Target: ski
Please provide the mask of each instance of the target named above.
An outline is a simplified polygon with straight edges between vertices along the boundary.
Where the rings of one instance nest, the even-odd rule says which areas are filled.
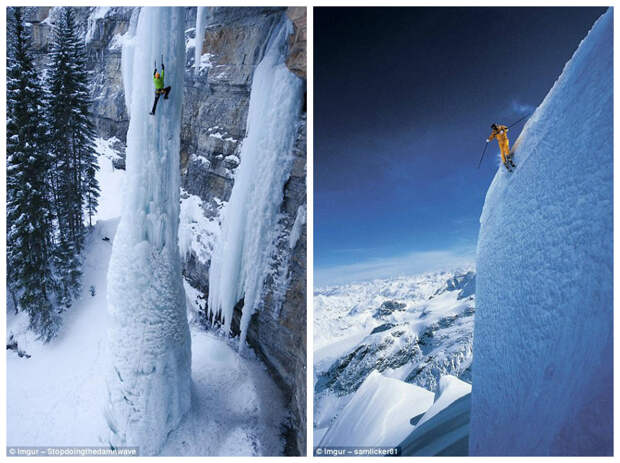
[[[512,158],[513,158],[514,153],[510,153],[506,158],[505,162],[504,163],[505,166],[509,172],[513,172],[516,167],[516,166]]]

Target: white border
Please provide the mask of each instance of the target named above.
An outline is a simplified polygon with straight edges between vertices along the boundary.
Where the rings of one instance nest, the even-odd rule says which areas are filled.
[[[314,33],[312,7],[317,6],[523,6],[610,6],[617,7],[617,0],[607,2],[563,1],[550,0],[543,3],[532,0],[514,1],[464,1],[454,0],[443,3],[438,1],[395,1],[343,0],[331,2],[327,0],[286,1],[276,0],[249,0],[221,1],[214,2],[196,1],[184,2],[193,6],[309,6],[307,14],[307,168],[307,355],[307,457],[138,457],[140,461],[176,462],[180,460],[189,462],[212,461],[240,462],[271,461],[275,458],[279,461],[325,461],[325,458],[312,458],[313,388],[312,374],[313,370],[313,313],[312,306],[313,284],[313,129],[313,41]],[[6,4],[0,10],[0,23],[2,27],[0,76],[2,83],[0,94],[0,110],[4,117],[0,129],[4,149],[1,164],[0,181],[1,185],[0,198],[0,251],[6,256],[6,76]],[[25,462],[33,461],[42,462],[44,457],[24,457],[6,458],[6,354],[0,365],[0,391],[2,398],[0,409],[0,461]],[[82,1],[68,0],[64,1],[52,0],[48,1],[8,1],[9,6],[91,6]],[[157,0],[134,2],[123,0],[112,1],[102,0],[96,6],[169,6],[174,2]],[[95,462],[110,461],[122,461],[116,458],[74,457],[70,459],[56,459],[55,461]],[[614,336],[616,340],[614,368],[618,365],[620,339],[618,323],[614,325]],[[384,461],[378,458],[357,458],[351,457],[334,460],[343,462]],[[620,253],[616,245],[614,256],[615,288],[620,280],[617,264]],[[0,259],[0,277],[6,282],[6,258]],[[499,457],[489,461],[522,461],[534,458],[517,458]],[[618,62],[618,40],[614,35],[614,63]],[[614,81],[614,108],[618,102],[618,83]],[[0,323],[0,336],[6,340],[6,323]],[[6,301],[6,289],[4,283],[0,287],[0,297]],[[440,461],[463,461],[464,457],[440,458]],[[613,415],[619,416],[620,406],[616,397]],[[620,433],[615,433],[614,453],[618,454],[618,441]],[[616,231],[620,230],[620,224],[617,213],[614,217],[614,226]],[[614,186],[614,202],[619,203],[619,190]],[[415,461],[436,461],[436,457],[421,457]],[[615,161],[613,177],[617,178],[620,168]],[[575,458],[570,461],[592,461],[592,458]],[[615,137],[614,148],[618,152],[619,137]],[[562,457],[548,457],[544,461],[557,461]],[[596,461],[608,461],[616,458],[598,458]],[[614,293],[614,305],[618,305],[619,300]],[[619,127],[616,121],[614,128]]]

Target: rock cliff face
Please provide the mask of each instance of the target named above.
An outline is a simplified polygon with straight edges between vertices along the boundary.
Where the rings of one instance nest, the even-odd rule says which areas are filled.
[[[254,69],[262,59],[271,31],[285,13],[293,23],[294,30],[289,39],[288,68],[305,81],[306,75],[306,8],[273,7],[232,8],[207,8],[205,37],[195,37],[196,8],[186,8],[185,30],[186,50],[186,64],[181,135],[181,183],[185,195],[199,196],[205,218],[216,222],[223,203],[229,199],[234,181],[235,170],[239,163],[240,146],[245,136],[251,85]],[[305,215],[306,195],[306,122],[305,109],[299,116],[293,171],[284,189],[284,198],[280,210],[282,237],[288,237],[294,227],[297,240],[278,243],[280,258],[274,265],[286,266],[283,278],[267,278],[264,307],[253,316],[247,339],[267,365],[269,370],[290,400],[291,418],[287,436],[287,454],[305,454],[306,418],[306,239]],[[76,8],[78,24],[86,42],[89,55],[88,67],[93,73],[93,83],[91,88],[92,116],[99,138],[117,138],[116,144],[123,154],[128,122],[123,92],[121,62],[123,36],[137,16],[137,9],[130,7]],[[59,8],[33,7],[26,9],[26,19],[31,25],[33,47],[37,64],[43,70],[47,64],[52,28]],[[210,257],[190,251],[185,258],[184,273],[187,280],[207,296]],[[195,47],[201,47],[201,61],[195,66]]]
[[[183,188],[189,193],[200,197],[208,213],[217,213],[219,202],[228,200],[234,183],[234,170],[237,166],[240,144],[244,138],[253,72],[263,55],[271,30],[284,12],[282,8],[215,8],[209,10],[204,40],[196,40],[196,46],[202,46],[203,58],[198,74],[186,73],[184,116],[182,147]],[[292,413],[291,426],[296,434],[289,453],[305,453],[306,405],[306,245],[305,218],[306,190],[306,121],[304,113],[300,115],[294,153],[295,160],[291,176],[285,185],[280,224],[288,232],[296,222],[303,221],[302,233],[292,250],[286,242],[279,246],[283,259],[289,261],[289,284],[269,279],[263,309],[257,312],[252,320],[248,334],[248,341],[259,353],[280,385],[290,397]],[[188,257],[185,273],[191,283],[206,293],[208,289],[208,261],[202,261],[192,254]],[[291,37],[296,47],[302,48],[298,26]],[[276,308],[278,298],[273,295],[282,290],[286,292],[281,308]],[[296,20],[305,27],[305,8],[303,17]],[[193,50],[187,56],[193,66]],[[203,95],[205,86],[210,94],[206,99]],[[302,73],[294,72],[305,79],[305,64]]]
[[[306,7],[292,7],[287,9],[287,16],[293,21],[295,28],[295,33],[289,38],[289,56],[287,60],[287,65],[295,74],[306,80],[306,67],[307,63],[306,52]]]
[[[89,70],[92,71],[91,104],[91,113],[98,135],[104,138],[116,137],[124,142],[129,122],[124,99],[121,69],[122,35],[126,32],[134,9],[127,7],[98,7],[96,8],[75,8],[77,23],[87,45]],[[31,25],[33,45],[36,61],[40,69],[44,69],[48,61],[52,38],[52,27],[59,11],[58,7],[26,8],[26,19]]]

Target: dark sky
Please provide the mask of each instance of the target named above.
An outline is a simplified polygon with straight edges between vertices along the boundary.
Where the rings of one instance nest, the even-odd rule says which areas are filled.
[[[476,167],[492,122],[511,124],[541,102],[582,40],[605,8],[338,8],[314,8],[314,222],[315,276],[320,284],[328,283],[332,274],[351,273],[351,280],[362,265],[366,278],[373,268],[400,268],[407,274],[407,260],[423,261],[430,251],[471,257],[477,239],[478,221],[487,188],[499,163],[497,143],[490,145],[481,169]],[[517,137],[521,124],[509,132],[511,142]],[[410,269],[419,270],[420,261]]]

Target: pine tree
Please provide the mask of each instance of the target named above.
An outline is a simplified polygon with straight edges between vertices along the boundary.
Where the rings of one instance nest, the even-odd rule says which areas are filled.
[[[54,174],[52,178],[55,211],[58,228],[55,261],[60,283],[59,299],[66,307],[79,292],[80,270],[81,265],[79,257],[83,249],[86,230],[85,219],[87,214],[91,226],[91,219],[96,210],[100,190],[96,177],[98,166],[94,148],[95,135],[93,125],[89,118],[89,76],[86,67],[86,51],[84,42],[79,36],[73,9],[67,7],[62,9],[55,27],[50,65],[48,71],[49,83],[48,109],[54,168]]]
[[[30,37],[24,27],[21,8],[10,8],[9,13],[13,13],[8,30],[7,79],[7,261],[9,290],[16,298],[19,308],[28,313],[31,329],[47,342],[56,334],[61,323],[61,318],[53,303],[55,284],[51,270],[53,225],[49,191],[47,181],[51,164],[47,146],[45,115],[42,107],[43,95],[28,47]]]

